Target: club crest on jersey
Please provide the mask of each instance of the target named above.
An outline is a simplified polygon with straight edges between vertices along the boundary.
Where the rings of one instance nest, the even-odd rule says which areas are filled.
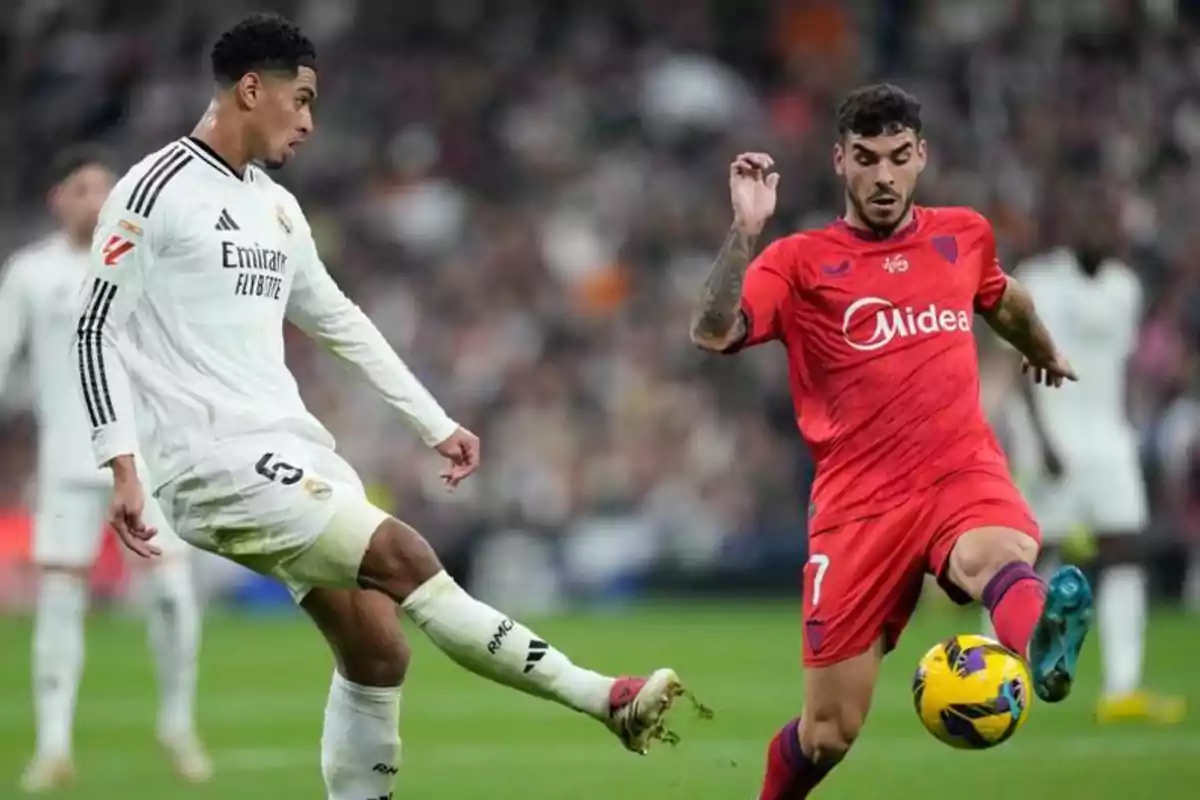
[[[909,268],[909,263],[903,255],[898,254],[894,254],[888,256],[884,261],[882,267],[890,274],[894,274],[906,272]]]
[[[114,234],[109,237],[101,248],[101,253],[104,265],[108,267],[115,267],[120,260],[127,254],[134,249],[135,245],[133,242],[119,235]]]
[[[276,205],[276,215],[278,223],[283,231],[288,235],[292,234],[293,228],[291,220],[287,215],[282,205]]]
[[[958,254],[958,247],[956,238],[950,235],[932,237],[931,242],[935,250],[948,262],[953,265],[957,262]]]

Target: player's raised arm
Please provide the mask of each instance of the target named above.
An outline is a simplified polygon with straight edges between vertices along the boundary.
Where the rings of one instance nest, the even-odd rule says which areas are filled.
[[[472,473],[478,465],[479,451],[478,439],[451,419],[428,390],[412,372],[365,313],[341,291],[322,262],[308,231],[301,233],[308,237],[307,255],[299,262],[287,309],[287,318],[309,336],[318,341],[353,369],[359,377],[374,388],[418,433],[424,442],[449,460],[451,464],[442,475],[447,484],[453,486]]]
[[[738,347],[748,337],[750,325],[742,309],[742,299],[747,270],[754,257],[758,239],[767,221],[774,212],[779,175],[770,171],[774,163],[770,156],[762,153],[746,153],[738,156],[731,165],[729,179],[734,222],[714,262],[692,316],[690,335],[694,344],[703,349],[718,352],[727,352]]]

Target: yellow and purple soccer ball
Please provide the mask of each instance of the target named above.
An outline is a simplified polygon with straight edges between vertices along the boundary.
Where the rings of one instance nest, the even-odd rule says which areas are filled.
[[[992,748],[1008,740],[1025,722],[1033,697],[1030,675],[1024,660],[998,642],[983,636],[967,634],[950,637],[934,646],[921,659],[912,684],[913,697],[917,714],[928,731],[944,743],[959,749],[977,750]]]

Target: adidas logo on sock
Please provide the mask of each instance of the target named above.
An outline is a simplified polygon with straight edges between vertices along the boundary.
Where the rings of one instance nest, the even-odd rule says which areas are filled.
[[[539,639],[535,639],[530,642],[526,658],[526,663],[523,672],[526,674],[532,671],[535,667],[545,656],[549,648],[547,643]]]
[[[221,213],[215,226],[215,229],[221,231],[233,231],[240,230],[239,226],[234,221],[226,209],[222,209]]]

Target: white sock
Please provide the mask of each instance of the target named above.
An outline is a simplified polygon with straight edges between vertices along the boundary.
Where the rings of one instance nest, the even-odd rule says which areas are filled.
[[[170,558],[150,569],[145,577],[149,586],[148,607],[148,636],[155,663],[160,693],[158,732],[164,739],[173,740],[194,736],[194,712],[200,630],[200,612],[189,562],[184,558]]]
[[[1107,694],[1122,694],[1137,690],[1141,683],[1147,610],[1147,592],[1145,572],[1140,565],[1119,565],[1102,571],[1097,590],[1097,617],[1104,676],[1104,687]]]
[[[84,621],[88,599],[88,585],[85,577],[50,569],[41,575],[33,642],[33,670],[38,754],[46,757],[70,755],[73,723],[78,689],[84,662]]]
[[[461,666],[486,678],[532,695],[552,700],[599,719],[607,719],[612,678],[576,666],[564,655],[524,626],[467,594],[447,573],[441,572],[416,589],[402,604],[403,610],[445,654]]]
[[[392,789],[401,761],[401,741],[398,733],[401,687],[367,687],[350,682],[335,671],[327,703],[321,743],[321,763],[329,800],[385,800],[392,797]]]

